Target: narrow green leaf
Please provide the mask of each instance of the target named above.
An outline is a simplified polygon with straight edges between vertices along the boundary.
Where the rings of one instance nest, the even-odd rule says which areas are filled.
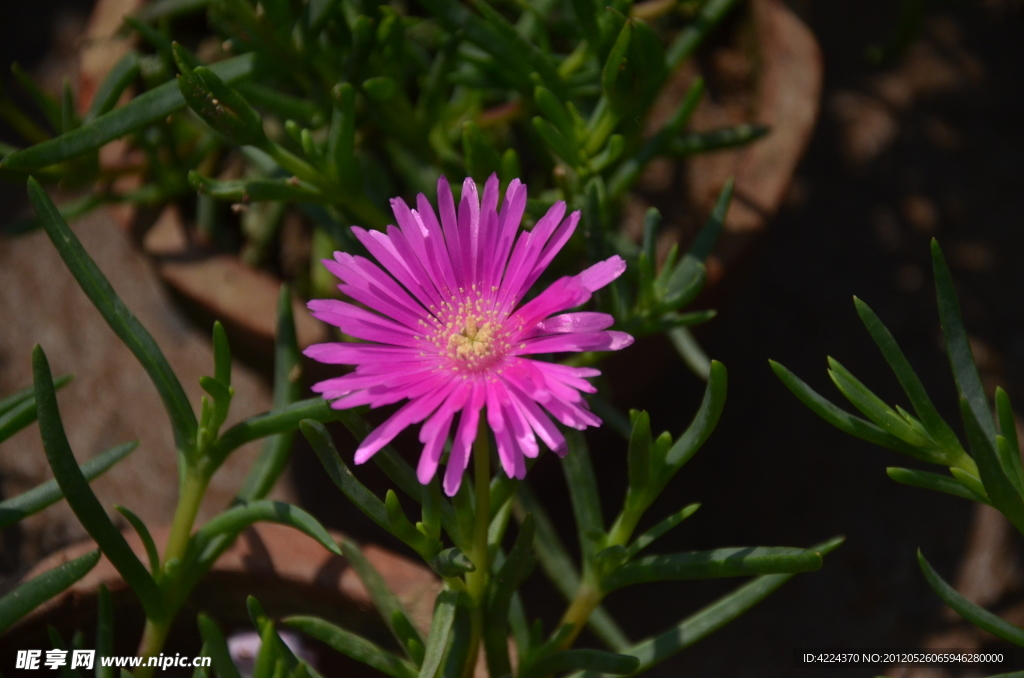
[[[668,331],[668,336],[677,352],[689,368],[700,378],[706,382],[710,377],[711,362],[707,355],[691,332],[685,327],[675,327]]]
[[[508,556],[492,580],[486,605],[484,634],[483,638],[488,669],[491,676],[503,676],[512,672],[509,656],[508,642],[509,628],[508,624],[510,607],[513,596],[532,571],[536,563],[536,557],[533,552],[535,525],[533,517],[528,514],[522,522],[516,541]]]
[[[278,201],[293,202],[333,203],[336,197],[326,195],[316,186],[298,179],[248,179],[223,181],[205,177],[193,170],[188,173],[189,184],[198,192],[223,201],[242,202]]]
[[[625,20],[616,38],[602,68],[601,84],[604,95],[609,99],[615,96],[620,75],[625,68],[634,25]]]
[[[565,138],[555,125],[540,116],[535,116],[531,122],[534,129],[544,142],[550,151],[559,157],[572,167],[576,167],[581,160],[571,142]]]
[[[700,508],[701,504],[693,503],[670,515],[638,537],[627,548],[627,558],[632,559],[641,551],[692,515]]]
[[[472,625],[470,611],[464,607],[456,607],[454,620],[450,634],[451,639],[448,645],[448,649],[439,672],[436,674],[441,678],[461,678],[464,674],[468,659],[469,648],[472,635]]]
[[[231,658],[226,641],[223,634],[215,622],[205,614],[201,613],[196,617],[199,629],[207,655],[211,658],[212,668],[216,671],[218,678],[241,678],[241,677]]]
[[[160,570],[160,558],[154,541],[148,529],[141,519],[134,513],[125,507],[118,505],[113,506],[132,526],[142,541],[147,554],[150,567],[150,572],[155,576]]]
[[[333,649],[392,678],[415,678],[417,674],[416,667],[410,663],[390,653],[363,637],[318,618],[307,616],[293,616],[283,620],[284,625],[302,632],[324,643]]]
[[[390,446],[385,446],[372,457],[373,463],[384,472],[390,481],[411,498],[417,501],[422,501],[423,486],[419,483],[414,469]],[[373,429],[356,410],[331,411],[335,416],[360,443]],[[451,502],[439,495],[439,507],[442,525],[457,546],[463,542]]]
[[[114,678],[114,667],[104,666],[100,658],[105,657],[110,657],[114,655],[114,625],[112,600],[106,585],[100,584],[98,589],[97,604],[97,616],[95,673],[96,678]]]
[[[716,426],[724,408],[727,390],[727,371],[724,365],[717,361],[712,361],[709,380],[702,403],[691,424],[667,452],[664,463],[670,470],[670,475],[678,471],[702,446],[710,436]],[[662,488],[668,478],[662,480]]]
[[[140,71],[138,52],[131,50],[118,60],[95,91],[88,111],[85,117],[85,122],[88,123],[113,109],[124,91],[135,81]]]
[[[59,632],[52,625],[47,625],[47,629],[51,647],[56,650],[60,650],[66,653],[64,656],[70,658],[68,648]],[[74,670],[70,669],[70,660],[60,667],[60,671],[62,678],[81,678],[80,672],[76,669]]]
[[[56,480],[50,480],[17,496],[0,503],[0,530],[59,501],[64,496]],[[135,441],[119,445],[100,454],[81,465],[81,471],[85,478],[90,481],[98,477],[134,450],[139,444]]]
[[[516,44],[512,43],[493,26],[471,12],[467,7],[455,0],[420,0],[420,4],[447,29],[452,32],[463,31],[467,39],[475,45],[490,54],[499,62],[507,66],[507,76],[513,84],[523,91],[533,90],[529,77],[532,69],[519,50]],[[536,46],[528,42],[530,49],[537,50]]]
[[[711,252],[724,226],[728,210],[733,196],[735,184],[734,177],[729,177],[723,186],[710,215],[689,250],[689,254],[703,262]]]
[[[177,78],[182,95],[191,109],[196,113],[211,127],[233,143],[241,146],[248,145],[263,147],[268,143],[263,129],[262,118],[239,92],[227,84],[212,70],[204,66],[196,66],[189,72],[186,66],[179,57],[180,51],[179,46],[175,42],[175,58],[182,73]]]
[[[336,417],[336,413],[323,398],[317,397],[293,403],[247,419],[229,428],[220,438],[208,455],[215,468],[220,465],[229,454],[240,446],[257,439],[272,435],[297,429],[300,421],[306,419],[319,422],[333,421]]]
[[[28,386],[0,400],[0,415],[7,413],[18,406],[30,401],[34,402],[34,386]],[[54,380],[54,384],[55,390],[59,390],[72,381],[73,375],[63,375]]]
[[[196,552],[201,555],[207,544],[215,537],[222,534],[236,535],[255,522],[270,522],[290,526],[314,539],[331,552],[337,555],[342,555],[341,550],[327,531],[313,516],[297,507],[283,502],[264,499],[232,507],[209,521],[193,536]]]
[[[241,95],[255,106],[263,108],[284,120],[295,120],[312,129],[320,128],[325,122],[325,117],[317,104],[307,99],[291,95],[274,88],[252,81],[241,81],[235,87]]]
[[[231,379],[232,357],[229,342],[223,326],[219,321],[215,321],[213,325],[212,336],[212,341],[214,352],[214,378],[221,384],[226,387],[230,387],[231,383]]]
[[[481,14],[484,22],[502,44],[498,50],[496,45],[476,45],[486,51],[490,51],[502,64],[504,68],[512,68],[511,64],[501,61],[500,54],[511,52],[518,55],[518,59],[525,67],[539,75],[542,83],[557,94],[562,94],[564,86],[551,55],[526,38],[499,12],[485,0],[473,0],[472,4]],[[472,37],[467,30],[467,36],[472,41]]]
[[[450,590],[445,590],[440,593],[436,601],[430,629],[425,647],[425,655],[418,673],[418,678],[434,678],[443,658],[455,617],[458,592]]]
[[[1013,449],[1019,450],[1019,444],[1014,413],[1012,407],[1008,394],[1001,387],[997,387],[995,394],[996,407],[1000,434],[1006,439]],[[2,411],[2,406],[0,406],[0,411]]]
[[[327,148],[330,162],[338,179],[347,184],[353,183],[358,173],[358,169],[354,153],[355,143],[355,89],[348,83],[342,83],[334,88],[334,106]]]
[[[474,121],[467,121],[463,124],[462,141],[463,151],[467,174],[472,177],[478,182],[483,182],[493,173],[498,171],[501,161],[499,153],[484,135],[479,126]]]
[[[391,532],[408,545],[425,557],[432,557],[440,547],[439,543],[435,546],[427,542],[425,535],[416,529],[406,516],[396,493],[389,489],[386,494],[385,501],[385,507]],[[427,552],[434,548],[432,553]]]
[[[98,148],[111,141],[163,119],[186,105],[176,82],[172,81],[163,84],[135,98],[124,106],[115,109],[68,133],[6,156],[0,162],[0,167],[15,170],[30,171],[51,165]],[[250,53],[228,59],[211,65],[209,69],[230,84],[250,75],[255,67],[255,55]]]
[[[669,146],[689,120],[696,109],[705,91],[704,79],[698,77],[677,110],[659,132],[645,142],[635,154],[618,168],[609,183],[609,191],[614,196],[620,196],[634,184],[647,164],[657,156],[665,153]],[[731,181],[726,185],[731,199]]]
[[[211,0],[157,0],[141,7],[133,16],[139,21],[150,22],[165,18],[171,18],[203,9],[209,5]]]
[[[622,654],[615,654],[599,650],[581,649],[571,649],[558,651],[543,657],[523,672],[524,677],[535,678],[573,670],[582,670],[593,671],[610,675],[628,675],[633,673],[640,667],[640,660],[634,656]]]
[[[408,642],[413,639],[423,646],[423,639],[411,624],[404,608],[375,567],[368,561],[355,543],[344,538],[341,545],[343,553],[367,590],[375,607],[388,628],[402,647],[408,652]],[[395,623],[396,617],[401,619],[398,624]]]
[[[0,599],[0,632],[5,631],[20,619],[40,605],[65,590],[88,573],[99,561],[101,551],[95,550],[65,563],[26,582],[21,584]]]
[[[917,458],[920,453],[917,449],[888,433],[871,422],[849,414],[821,396],[786,368],[777,362],[770,360],[770,366],[786,387],[805,405],[825,421],[848,434],[864,440]]]
[[[575,517],[585,569],[589,567],[596,552],[597,541],[605,532],[605,525],[600,503],[600,498],[587,444],[581,435],[575,432],[569,432],[566,436],[568,447],[568,453],[563,460],[562,468],[565,474]]]
[[[1001,511],[1014,525],[1020,532],[1024,533],[1024,500],[1010,479],[1007,472],[1003,467],[993,440],[988,438],[981,423],[977,419],[975,413],[966,397],[961,396],[960,400],[961,410],[969,443],[979,472],[979,476],[994,507]]]
[[[602,589],[608,592],[630,585],[652,582],[773,574],[787,574],[814,571],[821,567],[822,561],[820,553],[811,550],[786,547],[735,547],[703,551],[645,557],[629,562],[603,580]]]
[[[341,459],[326,428],[317,421],[305,420],[300,423],[300,429],[311,445],[331,479],[353,504],[380,526],[391,533],[391,528],[384,503],[357,480],[348,467]]]
[[[562,101],[550,90],[541,86],[534,88],[534,100],[546,119],[555,127],[573,150],[578,146],[576,122]]]
[[[829,375],[836,386],[855,407],[878,426],[892,435],[918,450],[917,457],[933,463],[943,463],[945,456],[923,428],[919,429],[902,417],[872,392],[837,361],[829,357]]]
[[[1011,445],[1007,439],[1001,435],[996,437],[996,449],[1000,463],[1000,465],[1013,485],[1019,495],[1024,496],[1024,472],[1021,467],[1020,453],[1016,447]]]
[[[52,129],[60,131],[62,121],[61,106],[52,96],[42,90],[32,77],[16,62],[11,65],[11,71],[22,87],[29,95],[35,104],[43,114]]]
[[[963,449],[955,433],[938,412],[928,395],[923,385],[890,332],[866,303],[854,296],[854,302],[859,316],[896,376],[922,423],[938,444],[952,456],[963,453]]]
[[[918,549],[918,562],[923,574],[931,587],[943,601],[964,618],[981,629],[988,632],[1001,639],[1024,648],[1024,630],[1001,619],[994,614],[984,609],[965,598],[939,576]]]
[[[736,0],[709,0],[702,4],[698,15],[693,19],[680,31],[676,35],[666,53],[666,63],[669,69],[673,70],[692,55],[708,35],[723,19],[736,3]]]
[[[939,314],[947,351],[956,383],[961,396],[966,400],[984,435],[994,442],[996,432],[991,411],[988,404],[963,322],[950,271],[937,241],[933,239],[931,245]]]
[[[637,493],[643,493],[646,489],[649,479],[651,468],[651,450],[652,440],[649,414],[645,411],[640,411],[634,419],[627,453],[629,476],[629,493],[626,498],[629,503],[629,497]]]
[[[916,487],[942,492],[969,500],[990,504],[985,497],[979,495],[955,479],[938,474],[899,467],[890,467],[886,469],[888,476],[897,482]]]
[[[78,283],[111,328],[132,352],[146,370],[161,396],[170,417],[178,450],[188,450],[194,444],[197,422],[184,390],[163,354],[150,334],[121,301],[105,277],[82,246],[40,184],[31,176],[28,181],[29,196],[47,234]]]
[[[47,459],[56,480],[69,505],[82,525],[136,594],[148,616],[157,618],[162,612],[162,598],[153,578],[132,551],[121,534],[113,524],[89,486],[75,459],[66,437],[58,408],[47,359],[42,349],[37,345],[33,350],[33,370],[39,416],[39,424]]]
[[[770,127],[764,125],[744,123],[733,126],[699,132],[691,132],[680,135],[670,140],[665,150],[667,154],[678,157],[682,157],[745,145],[765,136],[771,131]]]
[[[260,603],[253,595],[246,597],[246,606],[250,620],[255,628],[260,632],[261,639],[266,638],[274,647],[274,655],[281,659],[288,670],[294,669],[299,663],[298,659],[273,628],[273,623]],[[272,630],[268,634],[268,626]]]
[[[758,577],[691,615],[659,635],[645,640],[621,652],[635,656],[641,661],[636,673],[644,672],[704,638],[737,618],[779,588],[793,576],[792,574],[772,574]],[[845,540],[841,536],[811,547],[822,555],[830,553]],[[576,673],[568,678],[598,678],[599,672]]]

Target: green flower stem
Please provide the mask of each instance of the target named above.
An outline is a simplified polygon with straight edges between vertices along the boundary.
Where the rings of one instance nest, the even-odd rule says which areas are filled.
[[[570,648],[589,621],[590,616],[601,603],[605,594],[595,579],[592,568],[587,567],[584,571],[582,580],[560,623],[560,628],[570,624],[573,630],[566,635],[558,649],[562,650]],[[619,545],[625,546],[632,536],[647,506],[627,505],[616,520],[604,541],[604,547]]]
[[[475,495],[475,519],[470,552],[468,556],[475,567],[474,571],[466,574],[466,589],[472,602],[470,648],[462,678],[471,678],[475,670],[480,643],[483,637],[485,600],[489,578],[489,568],[488,534],[490,518],[490,450],[487,425],[481,421],[473,448]]]
[[[564,650],[571,647],[579,635],[586,626],[591,615],[600,604],[604,595],[593,580],[591,576],[585,575],[572,601],[563,616],[558,628],[571,625],[572,630],[565,637],[557,649]]]
[[[165,551],[163,561],[164,571],[157,576],[167,604],[164,616],[159,619],[147,619],[138,654],[145,659],[135,673],[136,678],[147,678],[153,674],[153,667],[147,666],[148,658],[159,655],[162,650],[172,623],[188,592],[179,590],[183,572],[176,570],[167,571],[167,565],[173,561],[181,563],[186,553],[195,519],[209,482],[209,476],[191,467],[186,471]]]

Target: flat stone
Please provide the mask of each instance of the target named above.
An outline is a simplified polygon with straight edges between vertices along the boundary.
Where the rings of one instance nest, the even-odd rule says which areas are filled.
[[[57,395],[69,441],[80,463],[119,443],[139,439],[140,448],[91,485],[102,503],[118,524],[124,524],[112,506],[123,504],[151,525],[169,524],[176,503],[177,481],[176,453],[167,415],[155,388],[140,364],[110,329],[77,284],[43,231],[0,241],[0,397],[32,384],[31,351],[36,342],[45,349],[54,375],[72,373],[76,378]],[[73,229],[126,305],[152,334],[182,383],[196,412],[202,393],[197,379],[213,371],[212,349],[207,334],[192,327],[174,307],[148,259],[134,248],[127,234],[102,209],[74,224]],[[0,485],[4,497],[12,497],[52,477],[34,424],[0,445]],[[86,534],[63,501],[21,522],[20,562],[31,562],[65,544],[82,539]],[[214,476],[198,519],[212,516],[229,503],[259,451],[259,442],[237,450]],[[236,392],[228,424],[271,408],[270,389],[251,369],[235,364],[232,382]],[[3,548],[12,549],[16,541],[8,530]]]

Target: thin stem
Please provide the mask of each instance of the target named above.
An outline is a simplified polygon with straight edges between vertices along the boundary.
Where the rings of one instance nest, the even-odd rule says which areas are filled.
[[[563,639],[558,649],[569,649],[588,622],[591,615],[603,600],[604,595],[591,570],[585,570],[583,578],[558,627],[560,628],[570,624],[573,630]],[[618,517],[609,532],[604,546],[620,545],[626,546],[645,510],[635,506],[627,506]]]
[[[170,622],[156,622],[147,618],[141,643],[138,652],[139,656],[144,658],[141,664],[134,672],[135,678],[148,678],[154,673],[155,667],[148,666],[148,658],[158,656],[161,652],[170,629]]]
[[[149,657],[157,656],[162,650],[174,618],[187,593],[179,590],[182,572],[176,571],[172,578],[165,578],[167,564],[175,560],[180,564],[186,553],[195,519],[210,479],[207,475],[194,469],[187,468],[163,558],[163,571],[158,574],[158,583],[162,590],[167,606],[164,616],[159,619],[147,619],[144,632],[139,646],[138,655],[143,658],[143,663],[136,672],[136,678],[148,678],[153,672],[152,667],[146,666]]]
[[[601,602],[603,595],[599,588],[588,578],[584,578],[559,624],[559,628],[571,624],[572,630],[562,641],[557,649],[563,650],[571,647],[588,622],[591,615]]]
[[[469,557],[475,567],[474,571],[466,574],[467,591],[472,601],[470,648],[463,674],[463,678],[471,678],[475,670],[479,648],[483,636],[485,600],[489,578],[490,567],[488,545],[488,532],[490,520],[490,450],[487,425],[481,421],[473,449],[474,465],[475,503],[474,527]]]

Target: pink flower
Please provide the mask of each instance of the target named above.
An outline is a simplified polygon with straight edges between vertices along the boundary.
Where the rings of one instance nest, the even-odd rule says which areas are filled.
[[[408,426],[424,421],[418,438],[424,445],[416,473],[421,483],[428,483],[436,472],[455,414],[460,413],[443,483],[448,496],[458,491],[484,407],[504,471],[511,477],[525,477],[525,458],[539,453],[537,438],[560,456],[566,453],[566,440],[550,417],[576,430],[601,424],[580,393],[596,391],[585,379],[600,374],[597,369],[573,367],[530,359],[533,354],[618,350],[633,343],[631,335],[606,329],[614,323],[610,315],[593,312],[562,312],[580,305],[624,272],[626,263],[616,255],[574,276],[560,278],[526,304],[520,302],[573,233],[581,214],[577,211],[565,218],[565,203],[557,202],[531,231],[518,232],[528,193],[518,179],[511,181],[499,212],[497,177],[493,174],[484,187],[482,205],[475,182],[466,178],[458,213],[446,178],[438,181],[440,221],[422,193],[413,211],[399,197],[390,201],[399,227],[389,226],[386,234],[353,226],[353,233],[380,264],[339,251],[323,264],[342,281],[338,289],[366,308],[338,300],[313,300],[308,305],[315,317],[366,343],[326,343],[309,346],[304,354],[323,363],[356,365],[354,372],[318,383],[313,387],[338,410],[367,404],[375,408],[405,400],[409,401],[366,437],[355,453],[355,463],[362,464]]]

